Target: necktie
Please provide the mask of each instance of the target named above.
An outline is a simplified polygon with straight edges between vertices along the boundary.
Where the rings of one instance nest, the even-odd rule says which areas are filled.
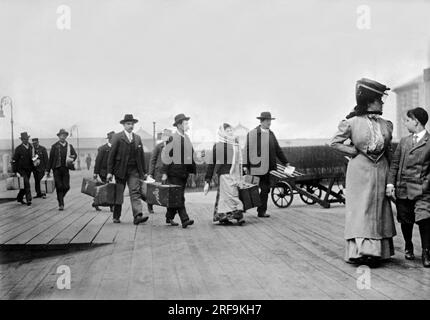
[[[418,139],[417,135],[413,135],[413,145],[414,147],[417,143],[417,137]]]

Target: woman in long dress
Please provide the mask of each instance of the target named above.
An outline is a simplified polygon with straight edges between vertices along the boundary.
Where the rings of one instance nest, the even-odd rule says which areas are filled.
[[[352,158],[348,164],[346,176],[346,201],[345,234],[346,244],[345,261],[352,263],[366,263],[370,265],[377,264],[381,261],[390,258],[394,253],[393,238],[396,234],[393,216],[390,201],[385,194],[385,190],[391,155],[391,145],[393,126],[391,122],[382,118],[383,98],[389,88],[375,81],[367,79],[357,80],[356,93],[357,106],[339,125],[338,130],[331,142],[332,147]],[[350,141],[349,145],[344,143]]]
[[[214,146],[212,152],[212,160],[208,165],[205,180],[205,186],[204,188],[206,195],[209,189],[211,180],[214,173],[218,175],[218,186],[215,206],[214,208],[213,221],[218,221],[222,224],[232,224],[232,220],[237,220],[238,225],[242,225],[245,221],[243,217],[243,205],[239,198],[238,186],[241,180],[242,170],[242,151],[237,137],[234,136],[232,127],[229,124],[225,123],[219,127],[217,135],[217,142]]]

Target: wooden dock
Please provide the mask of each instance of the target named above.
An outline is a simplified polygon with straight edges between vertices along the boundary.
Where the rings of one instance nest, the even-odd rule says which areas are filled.
[[[80,183],[85,172],[73,172],[72,189],[66,198],[66,211],[58,212],[54,194],[49,195],[48,199],[35,199],[31,208],[14,202],[0,203],[0,299],[430,299],[430,270],[423,268],[420,259],[421,252],[418,229],[414,229],[415,261],[405,261],[399,226],[395,242],[396,255],[386,265],[370,270],[370,289],[361,289],[356,283],[361,274],[356,266],[345,263],[343,259],[344,247],[343,232],[344,206],[335,206],[330,209],[305,205],[297,197],[290,208],[282,209],[269,205],[270,219],[257,218],[255,210],[247,211],[245,226],[222,226],[212,222],[212,213],[215,194],[190,193],[186,195],[189,214],[197,222],[187,229],[165,225],[164,208],[155,207],[155,212],[145,224],[134,227],[128,198],[126,198],[121,224],[112,224],[110,211],[106,208],[97,213],[91,206],[91,198],[80,193]],[[57,268],[64,265],[71,269],[71,289],[57,289]],[[11,197],[12,192],[0,192],[5,197]]]

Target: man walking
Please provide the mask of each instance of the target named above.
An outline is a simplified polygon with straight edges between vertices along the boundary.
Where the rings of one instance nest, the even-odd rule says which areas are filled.
[[[65,129],[61,129],[57,134],[59,141],[52,145],[51,148],[49,158],[49,164],[46,173],[49,177],[51,169],[53,171],[55,186],[57,194],[57,198],[60,212],[64,210],[64,200],[65,196],[70,189],[70,175],[69,170],[74,170],[74,162],[77,158],[76,152],[72,145],[67,142],[66,140],[69,134]]]
[[[171,140],[172,133],[170,129],[164,129],[161,138],[162,142],[158,143],[155,147],[151,154],[151,157],[149,167],[149,171],[148,173],[151,178],[158,182],[161,182],[161,176],[162,178],[161,169],[163,164],[161,157],[162,151],[170,138]],[[148,204],[148,210],[150,213],[154,213],[152,204]]]
[[[107,132],[107,137],[108,141],[107,143],[99,147],[95,162],[94,171],[94,179],[96,179],[100,178],[101,181],[105,183],[107,182],[107,175],[108,159],[112,144],[111,144],[113,136],[116,132],[112,131],[108,133]],[[101,211],[101,209],[93,204],[93,206],[97,211]],[[113,207],[111,209],[113,212]]]
[[[32,159],[33,147],[29,144],[29,140],[30,136],[26,132],[22,132],[20,136],[22,142],[15,150],[13,157],[12,164],[13,172],[19,177],[23,177],[24,181],[24,189],[20,189],[20,190],[17,196],[17,201],[23,204],[31,205],[32,199],[30,185],[30,177],[34,167]],[[25,195],[26,199],[25,203],[23,199]]]
[[[45,147],[40,145],[38,138],[32,138],[33,154],[33,163],[34,165],[33,174],[35,182],[35,186],[36,194],[35,198],[46,198],[46,194],[41,191],[41,187],[40,183],[48,167],[49,161],[48,155],[47,151]]]
[[[258,217],[266,218],[271,216],[266,213],[267,207],[268,195],[270,191],[270,170],[276,170],[277,162],[278,158],[283,165],[287,166],[288,162],[274,134],[270,129],[271,121],[276,119],[272,117],[270,112],[262,112],[258,118],[261,124],[247,134],[246,157],[247,162],[245,166],[249,174],[260,177],[259,181],[261,206],[257,207]]]
[[[144,179],[145,173],[144,152],[141,137],[133,132],[134,126],[138,121],[132,114],[126,114],[120,122],[125,130],[114,135],[112,139],[112,146],[108,156],[107,175],[107,181],[111,181],[114,175],[117,184],[120,184],[124,190],[126,183],[129,189],[131,205],[134,219],[133,222],[136,225],[148,221],[148,216],[143,216],[143,208],[141,200],[140,185],[140,179]],[[122,205],[115,205],[113,212],[113,223],[120,223],[120,218],[122,209]]]
[[[163,166],[161,167],[162,179],[163,183],[167,182],[169,184],[178,185],[182,187],[181,194],[184,204],[180,207],[168,208],[166,215],[166,223],[175,226],[179,225],[173,220],[177,212],[179,214],[183,228],[193,224],[195,220],[191,220],[188,215],[185,206],[185,199],[184,194],[187,181],[189,174],[196,174],[196,165],[193,158],[194,152],[192,144],[186,132],[189,130],[188,120],[191,119],[183,114],[178,114],[175,118],[173,126],[177,127],[177,131],[172,136],[172,140],[163,148],[162,157]]]

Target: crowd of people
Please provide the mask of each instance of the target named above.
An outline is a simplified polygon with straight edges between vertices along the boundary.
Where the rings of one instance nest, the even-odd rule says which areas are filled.
[[[373,265],[378,264],[394,255],[393,238],[396,234],[391,201],[395,203],[397,214],[405,243],[405,259],[415,259],[412,239],[413,225],[418,223],[422,247],[422,262],[425,267],[430,267],[430,153],[429,133],[425,129],[429,114],[422,108],[411,109],[405,115],[405,125],[411,134],[401,139],[394,153],[392,149],[393,123],[382,118],[384,100],[390,88],[378,82],[363,78],[356,83],[356,108],[339,123],[338,130],[331,142],[331,147],[349,157],[346,175],[345,258],[346,262]],[[175,116],[173,124],[177,131],[164,129],[161,141],[153,151],[147,172],[145,162],[141,137],[133,132],[137,119],[127,113],[120,122],[125,129],[118,133],[112,131],[107,134],[108,142],[99,148],[94,167],[94,178],[106,183],[114,181],[124,190],[128,185],[134,224],[144,223],[154,211],[151,203],[145,211],[142,203],[141,182],[146,179],[180,187],[183,206],[167,207],[165,215],[167,224],[176,226],[175,217],[178,213],[183,229],[194,224],[186,209],[184,194],[188,176],[197,172],[193,146],[188,134],[190,117],[180,114]],[[260,124],[248,133],[245,146],[241,146],[230,124],[224,123],[219,126],[216,142],[213,147],[205,178],[204,194],[208,194],[214,174],[218,177],[216,201],[214,205],[213,221],[217,221],[221,224],[245,224],[244,206],[239,197],[238,187],[245,173],[259,178],[259,192],[261,203],[257,209],[259,218],[268,218],[267,203],[270,190],[270,171],[276,169],[277,162],[288,167],[288,161],[274,134],[270,129],[273,118],[270,112],[262,112],[258,119]],[[49,158],[45,147],[39,145],[37,137],[30,145],[27,132],[21,134],[22,144],[16,148],[13,158],[13,171],[24,178],[24,189],[20,190],[16,200],[31,206],[30,175],[34,173],[37,197],[47,197],[40,189],[40,181],[44,175],[49,176],[53,171],[59,209],[64,211],[64,198],[70,188],[69,170],[73,170],[77,155],[72,145],[67,142],[68,132],[62,129],[57,134],[59,141],[52,145]],[[112,205],[113,223],[121,223],[122,205]]]

